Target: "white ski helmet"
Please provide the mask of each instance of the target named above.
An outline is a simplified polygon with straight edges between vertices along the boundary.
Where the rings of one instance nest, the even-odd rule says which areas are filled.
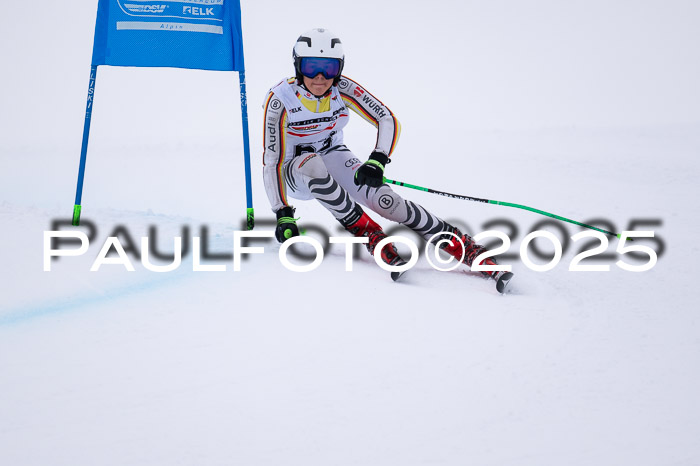
[[[344,51],[341,41],[338,36],[328,29],[316,28],[305,32],[299,36],[293,50],[293,56],[296,76],[299,81],[303,81],[303,75],[301,71],[301,60],[306,57],[329,58],[333,58],[339,60],[340,65],[337,75],[334,79],[334,85],[339,82],[344,64]]]

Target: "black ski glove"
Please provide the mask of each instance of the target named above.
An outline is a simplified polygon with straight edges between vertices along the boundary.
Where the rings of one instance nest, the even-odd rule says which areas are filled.
[[[388,156],[380,152],[374,151],[366,162],[355,171],[354,183],[359,186],[366,185],[370,187],[379,187],[384,183],[383,178],[384,166],[390,162],[390,160]]]
[[[275,234],[276,239],[281,243],[290,238],[295,236],[299,236],[299,231],[294,217],[293,219],[294,210],[291,206],[287,206],[280,209],[276,212],[277,220],[277,224]]]

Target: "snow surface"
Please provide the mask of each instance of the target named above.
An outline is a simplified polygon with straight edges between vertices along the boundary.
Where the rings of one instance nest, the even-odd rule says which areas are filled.
[[[54,220],[70,218],[74,196],[96,3],[41,2],[4,4],[0,24],[0,50],[3,62],[0,126],[0,284],[0,465],[328,465],[700,465],[700,334],[696,278],[700,152],[700,60],[698,55],[700,8],[696,2],[682,0],[529,2],[351,2],[321,6],[315,2],[243,2],[255,199],[258,231],[269,230],[272,217],[263,188],[260,166],[261,102],[268,87],[291,72],[290,49],[299,32],[326,25],[344,38],[348,73],[395,110],[404,131],[387,176],[451,192],[525,204],[579,220],[608,219],[620,231],[636,218],[662,221],[654,230],[666,249],[652,271],[627,273],[608,260],[610,272],[568,272],[579,245],[569,247],[557,268],[541,274],[511,260],[517,276],[505,297],[476,273],[433,271],[424,259],[397,284],[364,253],[346,273],[342,247],[332,246],[318,270],[296,274],[281,266],[274,241],[255,241],[266,253],[249,256],[238,273],[229,259],[210,262],[227,266],[227,272],[193,272],[190,254],[174,272],[126,271],[119,264],[88,271],[109,233],[123,225],[137,242],[154,225],[159,249],[167,252],[185,225],[193,236],[207,226],[211,252],[230,253],[245,210],[237,78],[234,74],[170,69],[99,68],[82,214],[97,226],[97,236],[84,256],[53,261],[51,273],[42,271],[43,234]],[[477,204],[396,188],[404,195],[475,233],[491,220],[508,218],[519,227],[511,251],[543,216],[504,207]],[[332,218],[317,205],[297,202],[300,223],[313,236],[341,234]],[[373,129],[355,117],[345,137],[357,155],[368,154],[374,142]],[[569,236],[580,230],[563,223]]]

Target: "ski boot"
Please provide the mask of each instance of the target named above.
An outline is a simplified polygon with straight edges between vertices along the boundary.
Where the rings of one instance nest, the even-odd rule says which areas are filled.
[[[440,248],[458,260],[461,260],[466,266],[471,268],[474,260],[482,253],[487,250],[484,246],[476,244],[471,236],[463,233],[457,228],[448,224],[444,224],[448,227],[443,235],[438,237],[433,241],[436,243],[441,240],[445,239],[449,242],[442,242]],[[501,271],[480,271],[483,276],[495,279],[498,293],[503,293],[506,286],[513,276],[513,272]],[[479,265],[498,265],[497,261],[492,257],[488,257],[481,261]],[[455,238],[452,234],[461,240],[461,244]]]
[[[356,221],[344,228],[356,237],[368,237],[369,241],[365,245],[370,254],[373,255],[377,245],[382,240],[387,237],[380,226],[375,222],[363,211],[361,217]],[[381,255],[382,260],[387,264],[393,266],[402,265],[406,263],[399,255],[397,250],[393,243],[388,243],[382,248]]]

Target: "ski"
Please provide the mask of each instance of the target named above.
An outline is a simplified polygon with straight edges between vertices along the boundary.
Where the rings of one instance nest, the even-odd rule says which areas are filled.
[[[513,272],[499,271],[493,277],[496,281],[496,288],[499,293],[504,294],[509,283],[514,276]]]
[[[500,271],[491,277],[496,281],[496,287],[497,291],[501,294],[505,294],[508,285],[514,276],[513,272]],[[399,272],[395,271],[391,271],[391,279],[395,282],[401,279],[401,278],[408,270]],[[395,264],[398,265],[404,265],[402,264]]]
[[[397,281],[409,270],[405,270],[403,271],[392,271],[391,273],[391,277],[393,281]],[[406,263],[407,262],[403,261],[392,265],[399,266],[406,264]]]

